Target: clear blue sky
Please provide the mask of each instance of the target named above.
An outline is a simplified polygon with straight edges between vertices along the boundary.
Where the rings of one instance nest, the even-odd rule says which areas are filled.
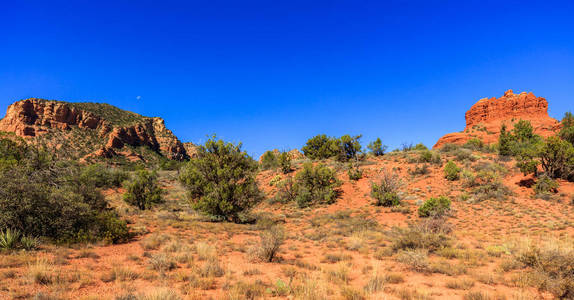
[[[148,116],[161,116],[182,141],[203,142],[208,134],[216,133],[226,140],[243,141],[245,149],[255,156],[271,148],[288,149],[301,147],[309,137],[321,133],[335,136],[363,133],[364,144],[378,136],[393,149],[403,142],[423,142],[430,146],[443,134],[464,129],[464,111],[481,98],[502,95],[505,90],[531,91],[550,100],[550,116],[560,118],[565,111],[574,109],[574,1],[564,1],[205,1],[27,1],[3,1],[0,8],[0,108],[2,117],[7,105],[19,99],[34,97],[72,101],[106,102]]]

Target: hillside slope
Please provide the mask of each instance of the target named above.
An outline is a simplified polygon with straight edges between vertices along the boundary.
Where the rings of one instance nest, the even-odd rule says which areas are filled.
[[[165,125],[163,119],[155,117],[147,117],[131,112],[123,110],[108,104],[98,103],[76,103],[32,98],[16,102],[8,107],[6,115],[0,122],[0,131],[12,132],[30,142],[45,145],[61,154],[71,158],[88,160],[102,158],[122,157],[132,161],[145,161],[160,156],[175,160],[182,160],[188,157],[183,145]]]

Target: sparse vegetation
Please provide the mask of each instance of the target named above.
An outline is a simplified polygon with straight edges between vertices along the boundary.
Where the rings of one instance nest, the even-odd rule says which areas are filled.
[[[314,166],[310,163],[303,164],[303,169],[296,174],[295,178],[295,182],[293,186],[295,198],[295,200],[299,207],[306,207],[315,204],[323,203],[324,204],[330,204],[334,202],[338,195],[338,190],[336,189],[340,184],[336,177],[335,172],[327,166],[320,164]]]
[[[380,206],[396,206],[400,204],[400,198],[398,192],[400,185],[400,179],[398,175],[390,171],[386,170],[382,174],[380,178],[379,183],[372,183],[371,188],[371,197],[376,200],[375,205]]]
[[[444,168],[444,170],[445,178],[450,181],[454,181],[459,179],[461,170],[460,169],[453,161],[448,161]]]

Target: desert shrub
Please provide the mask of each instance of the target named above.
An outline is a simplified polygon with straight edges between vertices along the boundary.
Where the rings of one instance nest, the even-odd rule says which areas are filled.
[[[445,178],[450,181],[454,181],[459,179],[461,170],[460,169],[453,161],[448,161],[445,166],[444,168]]]
[[[351,163],[347,172],[349,179],[349,180],[356,181],[362,178],[363,174],[363,172],[356,163]]]
[[[162,190],[158,183],[157,174],[154,172],[149,172],[146,170],[139,170],[132,179],[126,182],[124,186],[126,190],[124,197],[124,201],[137,207],[142,210],[149,209],[155,204],[162,202]]]
[[[186,164],[180,172],[180,180],[187,189],[194,208],[216,218],[230,219],[236,222],[241,222],[239,214],[249,209],[262,200],[262,196],[255,179],[258,167],[256,162],[241,149],[241,144],[235,145],[212,137],[205,144],[198,147],[197,152],[197,157]]]
[[[556,193],[558,188],[558,182],[552,179],[547,176],[541,176],[533,187],[534,190],[537,195],[547,194],[552,193]]]
[[[419,154],[418,161],[419,163],[423,163],[440,164],[441,162],[441,158],[439,153],[426,149],[427,150],[422,150]]]
[[[305,156],[311,159],[324,159],[336,156],[340,151],[340,150],[337,138],[328,137],[323,134],[322,135],[318,135],[312,138],[307,141],[306,145],[301,148]]]
[[[4,249],[9,250],[16,249],[18,243],[20,239],[21,235],[20,231],[8,228],[0,232],[0,249]]]
[[[351,159],[356,159],[362,148],[359,141],[362,136],[361,135],[355,136],[345,135],[338,138],[328,137],[323,134],[322,135],[318,135],[308,140],[306,144],[302,149],[306,157],[313,159],[325,159],[334,157],[341,161],[347,161]]]
[[[428,258],[428,253],[423,249],[409,249],[401,252],[397,257],[397,261],[401,263],[405,264],[412,270],[418,272],[428,272],[430,264]]]
[[[80,175],[81,180],[86,182],[90,182],[95,186],[101,188],[120,187],[123,181],[129,177],[128,173],[124,171],[111,169],[101,164],[92,164],[84,167]]]
[[[369,149],[374,156],[380,156],[384,155],[385,151],[387,150],[387,146],[382,144],[382,142],[380,138],[377,138],[376,140],[368,144],[367,148]]]
[[[279,166],[281,170],[284,174],[286,174],[292,171],[291,159],[291,155],[287,152],[283,151],[278,156],[278,160]]]
[[[559,138],[559,137],[554,136],[548,138],[545,142],[540,151],[540,158],[542,167],[546,175],[552,178],[556,178],[573,179],[574,175],[574,146],[568,142]]]
[[[354,136],[346,135],[340,136],[339,143],[340,152],[337,158],[341,161],[347,161],[353,159],[357,159],[357,155],[360,153],[362,148],[360,142],[362,135]]]
[[[261,157],[260,165],[263,170],[274,169],[278,167],[279,167],[279,161],[277,156],[275,152],[273,151],[266,151]]]
[[[513,138],[511,134],[507,130],[506,124],[502,124],[500,131],[500,134],[498,140],[498,147],[499,155],[504,156],[511,156],[512,154],[512,145]]]
[[[375,205],[380,206],[396,206],[400,204],[400,198],[398,192],[401,182],[399,176],[396,174],[385,169],[378,183],[372,183],[371,188],[371,197],[375,199]]]
[[[564,140],[574,145],[574,115],[570,112],[566,112],[561,122],[562,128],[559,133],[559,136]]]
[[[465,148],[473,150],[480,150],[484,149],[485,145],[483,141],[477,138],[473,138],[469,140],[462,146]]]
[[[413,148],[412,146],[412,150],[428,150],[428,146],[427,148],[423,143],[420,143],[416,144]]]
[[[512,194],[511,190],[503,184],[499,174],[497,172],[489,170],[481,170],[476,175],[466,172],[462,174],[465,179],[464,185],[467,187],[473,188],[471,192],[474,202],[479,202],[492,199],[499,200],[505,200],[508,196]]]
[[[338,196],[339,192],[336,188],[341,184],[336,177],[335,171],[328,167],[321,164],[315,166],[311,163],[305,163],[302,170],[297,173],[295,177],[294,189],[295,199],[299,207],[306,207],[313,204],[324,203],[329,204],[333,203]]]
[[[409,174],[416,176],[429,174],[430,172],[428,165],[429,164],[422,164],[420,165],[416,165],[414,169],[413,170],[409,170]]]
[[[278,182],[277,185],[278,190],[274,198],[275,201],[281,203],[286,203],[290,202],[295,201],[297,195],[296,192],[294,185],[294,181],[292,177],[288,177],[283,180]]]
[[[279,184],[282,179],[283,178],[279,175],[274,176],[269,182],[270,187],[271,186],[275,186]]]
[[[276,256],[279,250],[285,239],[285,235],[283,227],[278,225],[274,225],[260,234],[260,244],[251,250],[252,255],[258,259],[265,262],[272,262]]]
[[[527,268],[527,274],[528,282],[532,285],[543,291],[547,291],[551,293],[556,297],[562,299],[570,299],[574,298],[574,249],[571,244],[554,241],[549,242],[539,243],[527,242],[514,249],[513,254],[515,261]]]
[[[448,230],[442,230],[445,228],[428,226],[421,223],[418,224],[411,225],[407,228],[402,228],[394,227],[390,233],[392,240],[392,249],[396,251],[399,250],[408,250],[423,249],[432,253],[438,250],[450,246],[450,240],[447,234]]]
[[[445,196],[441,196],[437,198],[431,198],[423,203],[423,205],[419,207],[418,211],[419,217],[428,217],[433,216],[435,217],[444,215],[450,211],[451,200]]]
[[[92,241],[106,239],[111,242],[125,241],[129,236],[125,222],[119,219],[116,213],[108,207],[108,203],[92,181],[86,181],[81,178],[82,168],[75,162],[57,160],[48,153],[36,148],[23,148],[24,153],[15,161],[14,165],[0,169],[0,231],[9,228],[20,231],[23,235],[49,238],[59,241]]]

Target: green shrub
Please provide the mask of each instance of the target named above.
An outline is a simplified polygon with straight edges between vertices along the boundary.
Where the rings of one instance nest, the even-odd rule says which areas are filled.
[[[428,149],[423,143],[419,143],[415,145],[412,150],[428,150]]]
[[[498,141],[498,147],[499,155],[502,156],[511,156],[512,154],[511,144],[513,139],[512,135],[507,130],[506,124],[502,124],[501,127],[499,136]]]
[[[461,170],[460,169],[454,162],[450,161],[448,161],[445,166],[444,168],[445,178],[450,181],[454,181],[459,179]]]
[[[574,145],[574,115],[570,112],[566,112],[561,122],[562,128],[559,134],[562,139]]]
[[[92,164],[84,167],[80,175],[81,180],[86,182],[92,184],[97,187],[102,188],[120,187],[125,180],[129,178],[129,174],[127,172],[120,170],[116,170],[108,168],[103,165],[99,164]]]
[[[445,196],[441,196],[437,198],[431,198],[423,203],[423,205],[419,207],[418,211],[419,217],[427,217],[434,216],[432,217],[442,216],[446,214],[450,211],[451,200]]]
[[[162,202],[162,190],[159,184],[156,172],[149,172],[146,170],[139,170],[132,179],[126,182],[124,186],[126,190],[124,197],[124,201],[142,210],[149,209],[155,204]]]
[[[340,151],[338,140],[332,137],[328,137],[324,134],[318,135],[308,140],[305,146],[302,147],[302,150],[305,156],[311,159],[326,159],[338,155]]]
[[[241,222],[239,214],[249,209],[262,200],[262,194],[257,186],[256,177],[258,167],[256,162],[241,149],[241,144],[235,145],[212,137],[205,144],[198,147],[197,157],[186,164],[180,172],[180,180],[189,192],[189,196],[195,209],[217,218],[230,219],[236,222]]]
[[[24,151],[14,166],[8,166],[0,170],[0,231],[9,228],[20,231],[25,236],[47,237],[60,242],[91,241],[107,239],[111,242],[124,241],[130,237],[125,223],[114,214],[93,180],[86,180],[82,177],[83,169],[75,162],[55,160],[50,154],[35,147],[25,148],[20,151]],[[114,224],[124,229],[120,235],[109,236],[110,223],[102,221],[101,215],[105,215],[114,220]]]
[[[533,187],[536,194],[539,195],[543,194],[556,193],[559,186],[557,181],[556,181],[552,179],[547,176],[541,176]]]
[[[387,146],[382,144],[382,142],[380,138],[377,138],[376,140],[368,144],[367,148],[369,149],[374,156],[380,156],[384,155],[386,150],[387,150]]]
[[[363,171],[359,168],[358,164],[351,163],[347,172],[348,174],[349,180],[356,181],[362,178],[363,174]]]
[[[361,152],[361,146],[359,141],[362,136],[361,135],[355,136],[345,135],[338,138],[328,137],[323,134],[322,135],[318,135],[308,140],[306,144],[302,149],[306,157],[313,159],[325,159],[334,157],[341,161],[347,161],[351,159],[356,159],[358,154]]]
[[[295,201],[296,197],[296,192],[293,179],[291,177],[287,177],[287,178],[277,183],[278,190],[275,196],[275,201],[282,203],[286,203],[290,202]]]
[[[262,156],[260,160],[260,165],[263,170],[274,169],[278,167],[279,167],[279,161],[277,156],[275,152],[273,151],[266,151]]]
[[[559,137],[554,136],[548,138],[545,142],[540,151],[540,158],[542,167],[544,170],[545,174],[551,178],[555,178],[574,179],[574,146],[568,142],[559,138]]]
[[[389,171],[385,170],[382,175],[379,183],[372,183],[371,188],[371,197],[375,199],[375,205],[388,207],[393,206],[398,206],[400,203],[400,198],[398,194],[398,190],[401,184],[400,179],[396,174]]]
[[[433,230],[432,227],[416,224],[417,225],[412,225],[407,228],[402,228],[394,227],[390,233],[392,240],[392,248],[394,251],[401,250],[411,250],[422,249],[433,252],[446,247],[450,245],[450,240],[446,232],[440,230]]]
[[[339,144],[340,152],[338,156],[338,160],[343,161],[347,161],[353,159],[357,160],[357,156],[361,151],[362,147],[359,141],[362,136],[363,135],[353,136],[348,135],[344,135],[340,137],[338,142]]]
[[[483,141],[477,138],[472,138],[465,143],[463,147],[473,150],[480,150],[484,149],[485,146]]]
[[[423,163],[441,164],[441,158],[439,153],[426,149],[427,150],[422,150],[419,155],[418,162]]]
[[[315,204],[323,203],[328,204],[333,203],[340,193],[336,188],[341,184],[336,177],[335,171],[328,167],[321,164],[315,166],[311,163],[305,163],[302,170],[297,173],[295,177],[294,189],[295,199],[299,207],[306,207]]]
[[[288,152],[284,151],[279,154],[278,159],[279,166],[281,170],[284,174],[287,174],[292,171],[291,158],[291,156]]]

